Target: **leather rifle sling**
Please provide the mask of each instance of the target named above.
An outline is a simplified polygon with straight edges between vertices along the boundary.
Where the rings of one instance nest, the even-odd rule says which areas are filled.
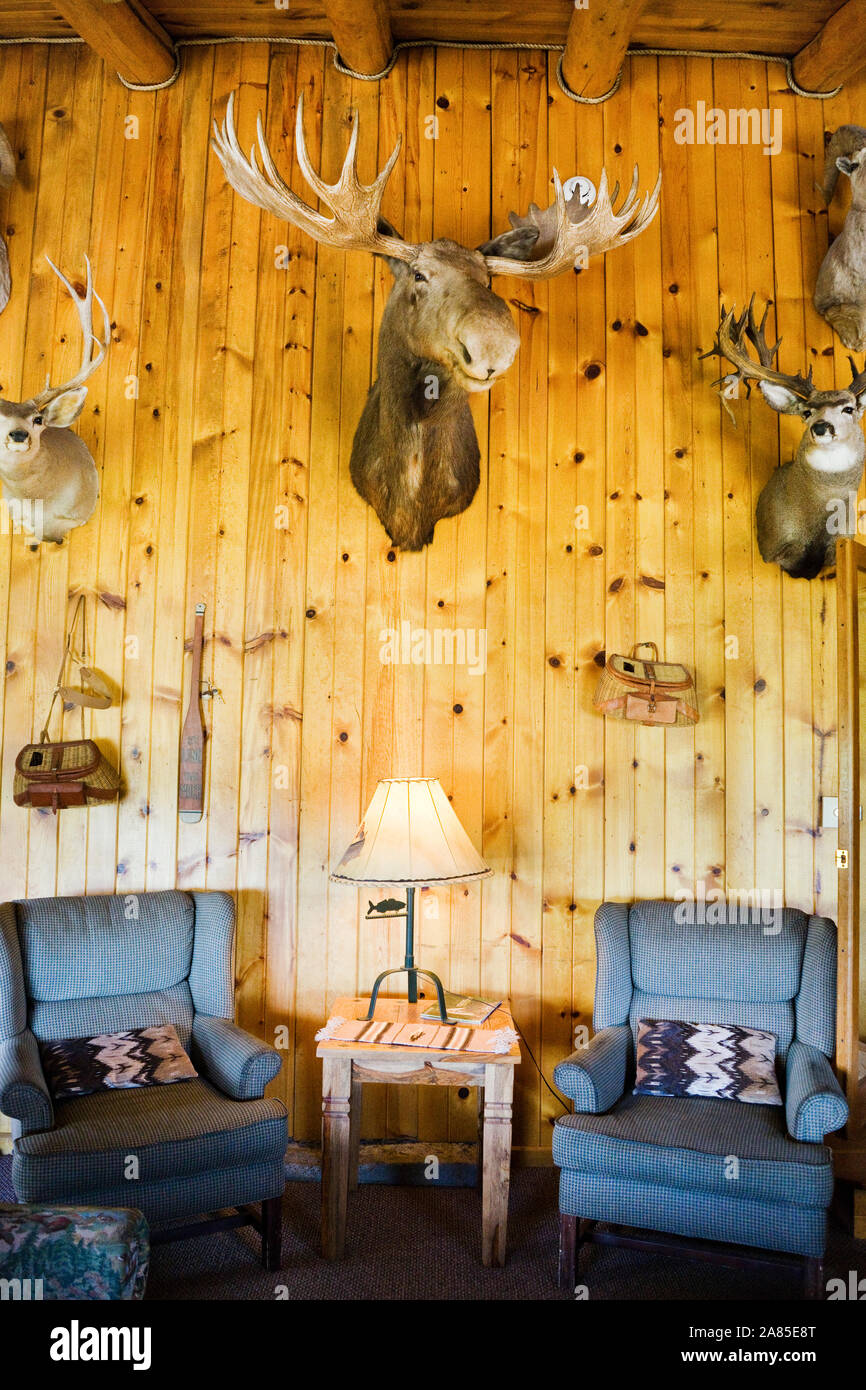
[[[187,822],[197,822],[201,820],[204,806],[204,753],[205,731],[200,698],[204,603],[196,604],[189,701],[181,735],[178,808],[180,819]]]

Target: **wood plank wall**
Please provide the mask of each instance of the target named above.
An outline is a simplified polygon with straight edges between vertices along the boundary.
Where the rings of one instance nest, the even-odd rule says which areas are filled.
[[[733,429],[709,388],[715,365],[697,358],[710,343],[720,304],[773,296],[789,370],[813,361],[819,382],[846,381],[845,356],[809,303],[829,224],[817,194],[825,129],[862,116],[862,84],[823,104],[790,96],[780,67],[749,61],[631,59],[619,95],[601,107],[566,100],[543,53],[419,50],[403,56],[381,86],[342,78],[321,49],[246,45],[186,50],[180,83],[162,94],[128,93],[84,48],[25,46],[0,49],[0,117],[20,154],[21,177],[0,200],[15,282],[0,323],[0,389],[16,400],[77,361],[74,315],[45,263],[46,254],[76,272],[88,251],[115,324],[109,359],[93,379],[80,427],[102,470],[101,505],[67,545],[31,550],[21,536],[0,535],[0,634],[3,665],[0,876],[4,897],[198,887],[238,893],[237,1010],[240,1023],[268,1039],[287,1026],[290,1044],[279,1083],[296,1139],[317,1137],[321,1102],[313,1036],[337,994],[357,991],[400,956],[400,928],[360,924],[365,895],[327,881],[381,775],[436,774],[496,874],[486,885],[423,895],[420,958],[458,988],[510,995],[526,1040],[548,1076],[593,1008],[593,910],[602,899],[674,894],[680,887],[780,888],[789,904],[834,913],[834,837],[817,831],[817,796],[835,792],[834,581],[792,582],[761,562],[754,541],[753,504],[772,467],[796,445],[797,425],[743,400]],[[367,257],[323,249],[233,195],[208,144],[211,117],[237,89],[244,142],[260,107],[279,164],[301,191],[286,133],[303,90],[312,158],[333,178],[345,147],[349,103],[361,109],[361,175],[370,178],[402,130],[405,142],[384,210],[408,237],[485,238],[531,199],[549,202],[551,167],[629,180],[634,159],[648,188],[663,161],[662,216],[637,243],[552,286],[499,281],[519,324],[523,346],[509,375],[473,404],[484,458],[478,498],[422,555],[396,554],[348,478],[351,438],[371,376],[376,329],[390,273]],[[68,597],[94,595],[97,665],[124,688],[123,705],[92,718],[93,733],[120,758],[128,791],[118,806],[59,816],[23,812],[11,803],[14,754],[38,731],[61,651]],[[606,724],[590,707],[601,652],[649,638],[696,670],[702,720],[696,731],[663,732]],[[206,602],[204,670],[225,697],[209,704],[208,816],[197,826],[177,823],[177,758],[193,607]],[[396,1087],[367,1097],[366,1135],[472,1138],[475,1097]],[[772,158],[755,145],[677,145],[674,112],[698,103],[780,109],[784,147]],[[401,624],[487,632],[487,675],[453,665],[384,665],[381,631]],[[519,1071],[515,1144],[544,1151],[559,1107],[527,1058]]]

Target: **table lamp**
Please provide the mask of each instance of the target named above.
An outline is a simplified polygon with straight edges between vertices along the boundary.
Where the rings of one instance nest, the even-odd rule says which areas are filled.
[[[481,858],[462,827],[437,778],[412,777],[381,780],[355,835],[330,877],[332,881],[360,885],[400,886],[406,888],[406,903],[387,897],[380,903],[370,904],[365,921],[406,917],[405,957],[403,966],[383,971],[374,982],[367,1019],[372,1020],[381,983],[391,974],[408,974],[408,1002],[417,1003],[419,974],[435,984],[441,1020],[447,1021],[443,986],[438,976],[417,966],[414,957],[415,887],[464,882],[488,876],[492,871]]]

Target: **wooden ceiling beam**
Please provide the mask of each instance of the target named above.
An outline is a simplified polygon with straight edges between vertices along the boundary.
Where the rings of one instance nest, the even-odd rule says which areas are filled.
[[[89,46],[115,71],[129,83],[154,84],[169,80],[176,70],[172,39],[138,0],[54,0],[54,7]]]
[[[836,88],[866,66],[866,0],[848,0],[826,22],[815,38],[802,49],[793,59],[793,74],[798,85],[808,92],[825,92]]]
[[[384,71],[391,59],[393,44],[389,17],[386,0],[322,0],[327,20],[342,63],[356,72],[371,76]]]
[[[630,40],[647,0],[591,0],[585,8],[574,8],[571,15],[562,63],[562,75],[567,86],[579,96],[594,98],[602,96],[611,89],[621,69]]]

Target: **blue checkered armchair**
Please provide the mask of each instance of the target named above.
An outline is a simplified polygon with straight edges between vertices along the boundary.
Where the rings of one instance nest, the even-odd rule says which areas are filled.
[[[596,914],[597,975],[593,1040],[555,1068],[555,1080],[576,1111],[558,1119],[552,1152],[560,1170],[560,1284],[572,1288],[581,1241],[683,1251],[742,1265],[745,1254],[730,1247],[745,1246],[794,1255],[804,1270],[807,1295],[818,1296],[822,1286],[827,1211],[833,1188],[831,1153],[823,1137],[846,1124],[847,1105],[831,1065],[835,1036],[836,944],[834,923],[793,909],[778,909],[769,923],[727,911],[725,925],[682,923],[682,903],[651,901],[632,904],[604,903]],[[644,1017],[753,1027],[774,1033],[783,1107],[707,1098],[672,1098],[633,1094],[637,1021]],[[618,1225],[669,1234],[654,1238],[617,1230]]]
[[[283,1192],[287,1125],[285,1106],[263,1093],[282,1065],[278,1052],[238,1028],[233,1021],[233,972],[234,904],[228,894],[169,891],[134,895],[43,899],[0,904],[0,1110],[13,1120],[13,1183],[21,1202],[139,1208],[152,1226],[231,1208],[231,1213],[172,1230],[176,1234],[254,1222],[262,1232],[264,1262],[271,1268],[279,1267],[280,1201]],[[173,1024],[199,1074],[197,1079],[166,1085],[105,1091],[54,1103],[40,1064],[39,1041],[82,1037],[167,1023]]]

